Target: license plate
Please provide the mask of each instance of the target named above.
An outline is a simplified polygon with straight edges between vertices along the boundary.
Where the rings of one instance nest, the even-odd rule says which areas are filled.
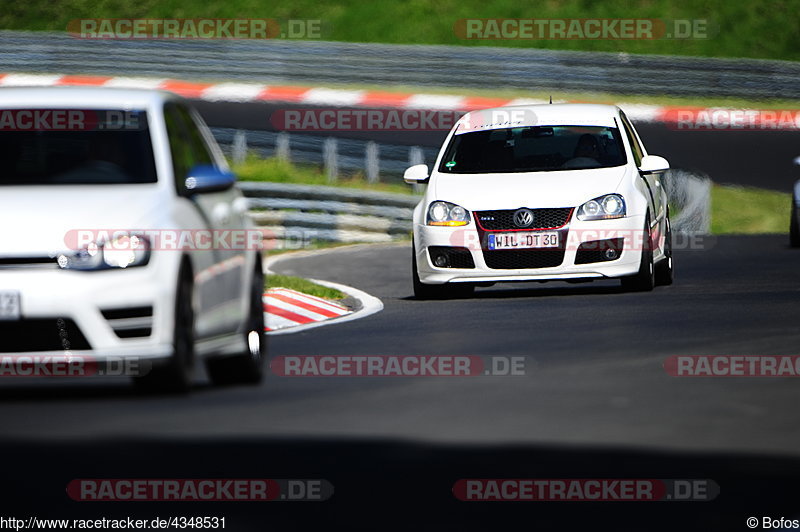
[[[19,320],[21,312],[20,307],[20,292],[0,291],[0,320]]]
[[[501,234],[488,234],[488,250],[515,249],[546,248],[558,247],[559,243],[559,232],[510,232]]]

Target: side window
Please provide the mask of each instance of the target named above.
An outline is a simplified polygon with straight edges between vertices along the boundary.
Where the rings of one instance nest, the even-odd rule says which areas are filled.
[[[194,157],[194,164],[214,165],[214,159],[207,146],[202,134],[188,109],[182,105],[177,107],[180,114],[186,126],[188,134],[188,140],[191,146]]]
[[[164,116],[170,147],[173,169],[176,191],[182,193],[185,187],[184,181],[193,165],[193,159],[192,148],[190,144],[190,138],[186,131],[185,125],[174,103],[166,103],[164,109]]]
[[[643,155],[643,150],[639,143],[630,123],[624,113],[620,112],[620,115],[626,135],[629,141],[634,157],[637,168],[640,165]]]

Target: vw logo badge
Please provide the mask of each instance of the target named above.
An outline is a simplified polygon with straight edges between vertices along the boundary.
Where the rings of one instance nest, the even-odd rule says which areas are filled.
[[[523,228],[528,227],[532,225],[534,221],[534,216],[533,212],[529,209],[523,209],[525,208],[517,210],[514,214],[513,218],[514,224],[518,227]]]

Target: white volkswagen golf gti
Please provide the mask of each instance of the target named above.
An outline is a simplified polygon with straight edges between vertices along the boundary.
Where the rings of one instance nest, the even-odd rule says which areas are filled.
[[[242,196],[220,150],[199,115],[182,99],[165,91],[56,87],[0,89],[0,316],[0,357],[45,360],[51,355],[96,363],[128,362],[137,383],[150,389],[185,390],[190,386],[194,361],[204,360],[212,380],[219,383],[253,383],[261,380],[264,351],[263,282],[260,243],[248,217],[246,199]]]
[[[407,168],[404,178],[407,183],[427,183],[427,189],[413,216],[413,243],[412,272],[415,297],[424,298],[468,295],[475,286],[484,286],[503,281],[580,281],[618,277],[630,290],[650,290],[657,284],[671,284],[673,271],[668,199],[661,176],[670,166],[664,158],[648,154],[633,126],[619,107],[587,104],[552,104],[500,108],[467,113],[449,132],[431,173],[424,164]]]

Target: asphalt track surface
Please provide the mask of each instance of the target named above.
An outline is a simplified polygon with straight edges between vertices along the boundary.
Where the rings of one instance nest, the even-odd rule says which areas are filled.
[[[199,374],[196,390],[188,396],[138,396],[124,380],[0,382],[1,451],[5,457],[0,492],[6,515],[88,518],[133,516],[206,515],[226,516],[230,530],[262,530],[285,525],[297,530],[338,529],[502,530],[521,526],[535,530],[744,530],[748,516],[797,517],[800,468],[800,427],[797,423],[798,378],[675,378],[661,367],[669,355],[795,355],[800,341],[800,253],[787,247],[786,236],[709,238],[702,249],[676,251],[677,283],[645,294],[623,293],[614,280],[575,285],[563,283],[498,285],[478,289],[474,298],[445,301],[417,301],[411,296],[410,245],[347,248],[277,263],[277,271],[347,283],[382,299],[385,310],[364,319],[269,339],[270,355],[493,355],[525,357],[527,375],[423,378],[295,378],[272,376],[259,387],[211,388]],[[204,478],[327,478],[334,486],[334,497],[327,502],[212,503],[72,502],[65,494],[66,483],[75,478]],[[721,494],[710,502],[459,502],[450,491],[459,478],[668,478],[714,479]]]
[[[636,123],[636,127],[650,153],[661,155],[667,158],[673,167],[706,174],[716,182],[757,187],[790,192],[795,181],[800,178],[800,170],[792,162],[800,153],[800,131],[723,130],[711,131],[690,131],[659,123]],[[198,101],[193,102],[210,126],[275,131],[275,126],[269,119],[277,110],[298,109],[315,109],[315,106],[305,106],[288,103],[235,103]],[[358,131],[308,132],[316,135],[337,136],[388,143],[439,147],[446,135],[447,131],[408,131],[394,132]]]

